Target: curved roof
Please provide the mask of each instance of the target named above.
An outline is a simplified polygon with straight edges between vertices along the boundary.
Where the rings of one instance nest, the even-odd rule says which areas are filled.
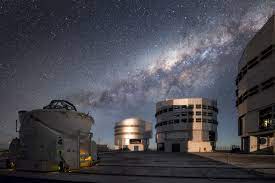
[[[136,117],[130,117],[132,118],[127,118],[115,123],[116,127],[118,125],[126,124],[128,125],[135,124],[144,124],[146,121],[140,118]]]

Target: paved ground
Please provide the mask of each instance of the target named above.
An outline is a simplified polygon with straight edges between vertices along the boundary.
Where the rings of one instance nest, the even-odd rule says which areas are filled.
[[[233,165],[237,167],[246,168],[244,169],[252,170],[266,174],[270,174],[275,175],[275,155],[265,155],[245,154],[241,154],[221,153],[193,153],[196,155],[222,162]]]
[[[275,156],[247,155],[242,155],[238,154],[230,155],[222,153],[197,153],[193,154],[181,153],[138,152],[130,152],[128,153],[106,153],[101,156],[101,162],[96,166],[69,173],[43,173],[21,172],[16,172],[5,170],[6,174],[0,171],[1,174],[6,176],[1,178],[7,180],[10,178],[21,177],[33,178],[31,179],[33,180],[41,179],[42,181],[46,179],[52,180],[61,180],[64,182],[76,181],[83,182],[139,182],[186,182],[190,183],[195,182],[275,182]],[[30,182],[29,180],[23,179],[19,182]]]

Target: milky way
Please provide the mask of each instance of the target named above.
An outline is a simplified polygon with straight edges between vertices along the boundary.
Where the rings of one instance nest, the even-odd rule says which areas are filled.
[[[254,9],[247,11],[240,20],[235,20],[231,18],[225,19],[222,25],[218,25],[213,29],[205,31],[195,31],[186,36],[183,40],[179,40],[175,46],[166,50],[155,59],[151,60],[149,65],[141,71],[139,70],[128,75],[127,79],[116,82],[109,88],[98,93],[89,92],[77,94],[74,96],[79,102],[92,107],[103,107],[107,105],[120,105],[131,100],[136,100],[142,102],[152,97],[154,101],[172,97],[191,96],[197,95],[207,87],[213,87],[216,78],[222,76],[223,72],[218,72],[221,68],[222,61],[219,57],[223,55],[239,55],[242,47],[235,48],[241,36],[245,36],[249,38],[265,23],[270,15],[272,15],[274,3],[269,3],[254,12]],[[238,61],[237,58],[231,62],[235,63]]]
[[[15,135],[13,122],[16,118],[16,111],[22,109],[40,108],[54,98],[64,98],[70,100],[81,110],[95,116],[96,124],[93,130],[96,139],[100,138],[102,142],[112,144],[113,126],[114,122],[130,116],[137,116],[154,122],[155,102],[168,98],[194,97],[199,96],[211,98],[218,100],[220,110],[219,121],[219,144],[227,144],[238,143],[234,90],[234,80],[236,73],[238,61],[245,45],[262,26],[272,14],[275,9],[275,1],[161,1],[134,1],[126,2],[118,1],[73,1],[52,7],[53,3],[43,3],[39,1],[28,3],[26,7],[18,12],[22,5],[18,2],[12,3],[3,2],[0,7],[0,13],[4,15],[5,23],[0,27],[1,37],[5,42],[0,45],[3,59],[0,64],[0,81],[2,105],[1,132],[5,137],[0,143],[5,144]],[[11,31],[15,36],[9,35]]]

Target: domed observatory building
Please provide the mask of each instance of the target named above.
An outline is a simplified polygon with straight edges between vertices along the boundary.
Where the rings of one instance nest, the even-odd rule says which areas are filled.
[[[115,137],[114,142],[116,150],[117,149],[128,149],[132,151],[145,151],[148,149],[149,145],[149,140],[152,136],[152,124],[141,119],[137,118],[128,118],[116,123],[115,122],[114,133]]]
[[[92,125],[94,121],[92,117],[84,113],[78,112],[77,111],[74,105],[67,101],[61,100],[54,100],[42,109],[38,109],[29,111],[19,111],[19,120],[20,124],[19,135],[19,144],[18,139],[14,139],[17,143],[12,142],[10,146],[10,150],[15,149],[17,150],[16,169],[36,171],[55,171],[60,169],[60,163],[65,166],[71,169],[77,169],[81,167],[90,165],[92,156],[92,140],[91,142],[92,135],[90,132]],[[20,147],[13,147],[15,145]]]
[[[173,99],[169,100],[161,101],[156,104],[156,114],[155,114],[157,122],[155,127],[156,129],[156,137],[157,147],[158,151],[173,152],[210,152],[214,150],[217,138],[217,113],[218,115],[217,103],[215,100],[211,100],[203,98],[184,98],[182,99]]]

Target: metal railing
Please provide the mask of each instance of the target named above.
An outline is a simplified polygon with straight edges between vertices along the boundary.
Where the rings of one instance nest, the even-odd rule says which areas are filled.
[[[231,151],[235,149],[240,149],[240,146],[236,145],[233,145],[229,146],[216,146],[215,151]]]

